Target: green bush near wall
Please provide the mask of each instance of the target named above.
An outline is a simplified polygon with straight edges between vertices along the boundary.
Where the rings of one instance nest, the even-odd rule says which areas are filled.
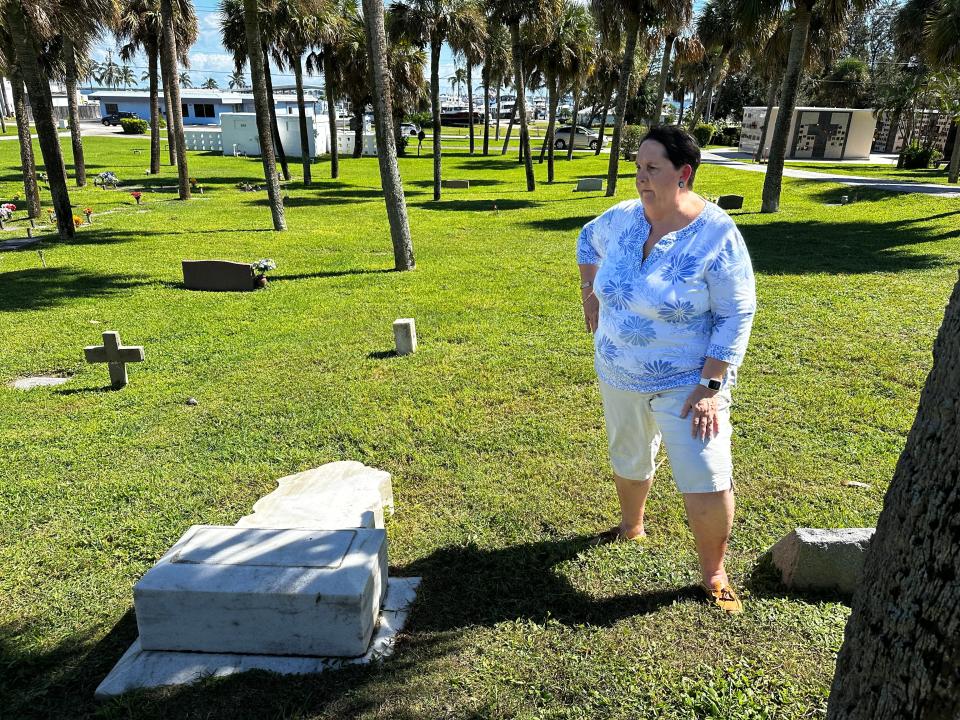
[[[120,124],[125,134],[144,134],[149,130],[149,125],[146,120],[135,118],[121,118]]]

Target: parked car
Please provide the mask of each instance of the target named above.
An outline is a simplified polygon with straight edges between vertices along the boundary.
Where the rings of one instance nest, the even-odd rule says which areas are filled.
[[[574,149],[587,149],[596,150],[600,145],[600,139],[598,133],[586,127],[577,125],[575,131]],[[571,141],[571,126],[564,126],[559,128],[555,132],[555,138],[554,145],[556,149],[566,149],[569,145]]]
[[[402,135],[407,136],[413,137],[417,137],[420,130],[419,126],[413,123],[402,123],[400,127]]]
[[[111,113],[102,118],[102,124],[105,126],[116,126],[120,124],[120,120],[126,118],[139,119],[139,116],[136,112],[121,111],[117,112]]]

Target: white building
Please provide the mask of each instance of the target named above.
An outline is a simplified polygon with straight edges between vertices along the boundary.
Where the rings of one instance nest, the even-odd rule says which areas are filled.
[[[260,155],[260,146],[255,113],[225,113],[220,114],[221,126],[220,146],[225,155]],[[285,154],[288,158],[301,156],[299,115],[277,115],[277,122],[281,142]],[[330,142],[329,123],[314,122],[315,118],[311,113],[306,116],[309,152],[312,158],[330,152]]]
[[[869,159],[877,121],[872,109],[796,107],[790,124],[786,157],[790,159]],[[741,152],[756,153],[766,114],[766,106],[745,107],[739,148]],[[779,108],[774,106],[765,139],[764,156],[768,156]]]

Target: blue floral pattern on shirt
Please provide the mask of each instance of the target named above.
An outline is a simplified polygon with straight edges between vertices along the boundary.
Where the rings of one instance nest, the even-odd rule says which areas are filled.
[[[594,287],[601,304],[599,326],[594,340],[597,373],[603,381],[622,389],[649,393],[698,381],[707,356],[731,363],[725,383],[732,384],[746,350],[756,305],[753,271],[744,240],[731,219],[716,206],[708,202],[702,213],[685,228],[662,237],[644,259],[642,251],[651,230],[639,199],[620,203],[583,227],[577,242],[577,263],[599,265]]]

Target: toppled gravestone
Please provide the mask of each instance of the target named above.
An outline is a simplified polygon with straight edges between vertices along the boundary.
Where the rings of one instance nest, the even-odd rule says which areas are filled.
[[[775,544],[771,551],[774,564],[780,571],[783,584],[793,589],[834,591],[851,596],[861,579],[865,555],[875,528],[822,529],[810,528],[796,528]]]

